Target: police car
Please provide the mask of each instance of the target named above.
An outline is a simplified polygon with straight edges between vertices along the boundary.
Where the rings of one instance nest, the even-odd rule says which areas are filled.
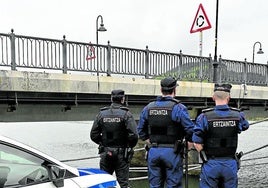
[[[57,187],[70,188],[86,188],[90,187],[95,188],[107,188],[120,187],[115,177],[102,171],[98,169],[90,168],[75,168],[67,165],[27,145],[21,143],[12,139],[0,135],[0,188],[11,187],[11,188],[16,187],[43,188],[53,188]]]

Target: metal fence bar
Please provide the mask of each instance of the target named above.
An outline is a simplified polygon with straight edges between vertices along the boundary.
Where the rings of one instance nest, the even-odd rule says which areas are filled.
[[[69,71],[79,71],[106,74],[111,77],[114,74],[119,74],[141,76],[148,78],[161,78],[165,76],[173,76],[186,81],[211,82],[215,82],[214,78],[217,78],[216,82],[229,82],[235,84],[241,84],[246,83],[250,85],[268,86],[268,64],[260,64],[241,61],[228,60],[219,58],[218,67],[214,71],[213,62],[211,56],[205,57],[188,55],[181,53],[169,53],[149,50],[147,45],[145,50],[112,46],[108,41],[108,45],[99,45],[80,42],[68,41],[64,36],[62,40],[16,35],[12,29],[10,34],[6,34],[0,33],[0,66],[8,66],[13,70],[20,68],[47,69],[48,70],[59,70],[66,74]],[[88,59],[89,50],[94,52],[94,57]],[[216,71],[217,77],[212,74]]]
[[[112,72],[111,71],[112,62],[111,61],[111,48],[110,41],[108,41],[107,50],[107,76],[111,76]]]
[[[1,60],[0,65],[3,66],[11,66],[10,63],[10,57],[9,59],[10,55],[10,50],[8,49],[11,49],[10,44],[11,43],[10,40],[10,35],[6,34],[2,34],[4,35],[0,35],[0,42],[1,42],[0,46]]]
[[[146,52],[145,50],[141,50],[126,48],[111,46],[111,73],[116,74],[121,74],[136,75],[143,76],[145,75],[146,57]]]
[[[268,63],[267,61],[266,67],[265,71],[266,69],[266,74],[265,72],[266,76],[266,86],[268,86]]]
[[[241,84],[246,81],[245,80],[244,72],[245,62],[241,61],[237,61],[222,59],[221,62],[221,78],[222,82],[227,82],[237,84]]]
[[[10,48],[11,54],[11,70],[16,70],[16,64],[15,60],[16,61],[15,46],[15,36],[13,32],[13,28],[11,31],[10,37],[11,43],[10,45],[11,49]]]
[[[62,62],[63,66],[62,69],[64,70],[62,70],[64,74],[67,74],[67,68],[68,70],[67,63],[67,43],[65,35],[63,36],[62,47]]]

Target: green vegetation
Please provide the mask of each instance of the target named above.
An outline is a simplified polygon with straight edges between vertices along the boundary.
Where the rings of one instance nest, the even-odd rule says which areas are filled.
[[[209,82],[209,73],[212,71],[208,69],[210,68],[208,64],[201,66],[198,64],[200,63],[196,63],[196,65],[188,66],[182,66],[179,72],[177,68],[173,68],[173,69],[165,73],[154,77],[154,79],[159,80],[163,79],[164,77],[169,76],[177,78],[179,77],[180,79],[180,81],[188,81],[199,82],[201,81],[207,83]],[[200,76],[200,72],[203,72],[203,74],[201,79]],[[203,76],[204,75],[206,75],[206,77]],[[192,64],[194,64],[193,62]]]

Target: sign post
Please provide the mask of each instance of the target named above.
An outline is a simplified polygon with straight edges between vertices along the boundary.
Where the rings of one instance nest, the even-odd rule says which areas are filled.
[[[199,37],[200,35],[199,40],[200,38],[199,43],[199,56],[202,56],[202,50],[203,44],[202,46],[203,40],[203,34],[201,30],[200,33]]]

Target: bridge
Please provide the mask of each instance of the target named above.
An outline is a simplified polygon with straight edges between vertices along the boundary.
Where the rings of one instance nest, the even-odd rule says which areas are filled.
[[[100,45],[78,42],[67,41],[65,36],[60,40],[17,35],[13,31],[8,34],[0,33],[0,121],[31,121],[54,120],[93,120],[99,108],[110,103],[110,93],[112,89],[120,88],[125,90],[127,94],[127,103],[137,119],[141,109],[151,99],[160,94],[160,79],[166,76],[173,76],[180,79],[177,91],[177,98],[182,101],[189,109],[200,109],[214,105],[211,99],[215,82],[228,82],[233,84],[231,105],[240,108],[257,108],[263,113],[267,110],[268,92],[268,65],[253,63],[245,61],[236,61],[219,58],[218,62],[213,62],[211,57],[204,57],[187,55],[180,52],[178,54],[152,51],[147,46],[145,50],[111,46],[108,41],[108,45]]]

